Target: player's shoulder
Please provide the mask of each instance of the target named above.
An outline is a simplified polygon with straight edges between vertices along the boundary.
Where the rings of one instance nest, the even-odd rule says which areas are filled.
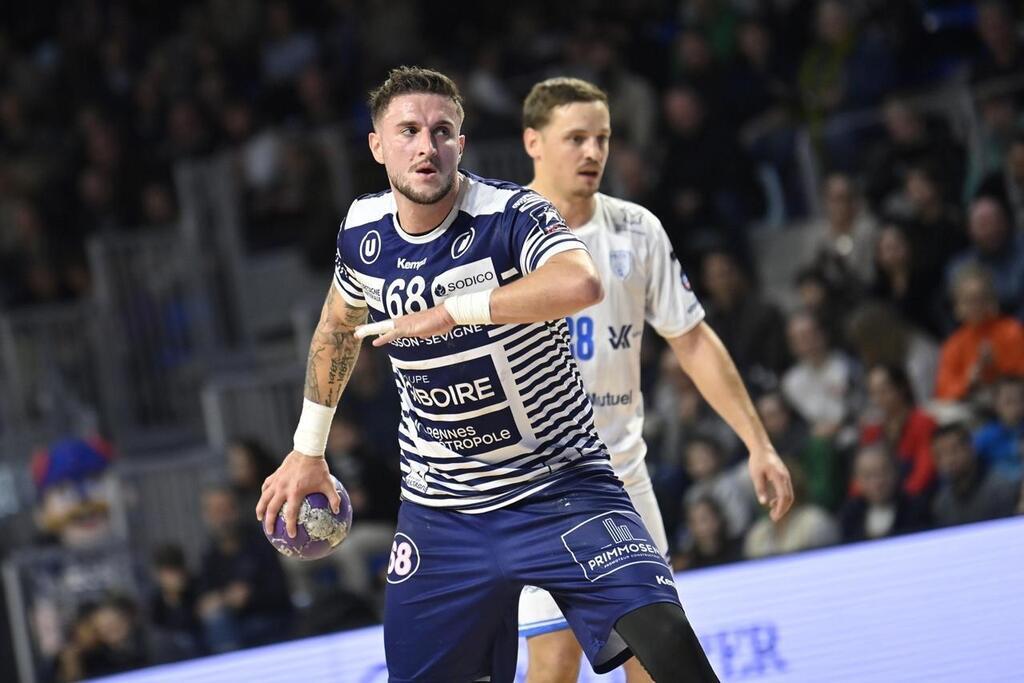
[[[383,191],[361,195],[354,199],[347,212],[342,229],[348,230],[376,223],[393,215],[397,209],[392,191],[388,189]]]
[[[645,207],[636,203],[602,193],[598,193],[597,198],[609,226],[615,232],[620,233],[624,232],[647,236],[663,231],[662,224],[655,214]]]
[[[463,211],[479,219],[493,218],[492,224],[509,228],[516,224],[539,228],[545,235],[558,231],[569,231],[565,221],[551,202],[533,190],[513,182],[483,178],[463,171],[469,182],[469,186],[462,205]]]
[[[469,172],[461,171],[467,183],[467,186],[460,210],[472,216],[483,216],[503,213],[509,210],[514,199],[530,191],[516,183],[497,179],[485,178]]]

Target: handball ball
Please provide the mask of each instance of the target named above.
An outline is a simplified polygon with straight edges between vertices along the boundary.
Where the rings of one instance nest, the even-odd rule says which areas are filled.
[[[352,522],[352,509],[349,497],[344,487],[335,477],[331,476],[332,481],[341,499],[339,511],[336,515],[331,509],[328,499],[324,494],[317,492],[306,496],[302,503],[299,511],[296,537],[292,538],[288,537],[284,515],[287,504],[281,508],[276,520],[273,534],[265,534],[272,545],[283,555],[303,560],[315,560],[326,556],[339,546],[349,533]]]

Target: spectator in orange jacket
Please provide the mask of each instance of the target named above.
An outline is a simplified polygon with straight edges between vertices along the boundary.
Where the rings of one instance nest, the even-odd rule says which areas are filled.
[[[906,373],[901,367],[881,364],[872,367],[868,374],[867,381],[869,395],[872,406],[878,411],[878,421],[865,424],[861,432],[861,445],[865,446],[882,442],[898,457],[903,491],[913,497],[928,493],[935,480],[935,468],[931,447],[931,438],[937,424],[929,415],[916,406],[910,382]]]
[[[991,277],[986,270],[969,265],[959,272],[954,285],[954,305],[956,317],[963,324],[942,344],[936,388],[936,397],[945,400],[963,400],[975,390],[992,383],[1001,375],[1024,374],[1024,324],[1012,317],[1000,315],[997,299]]]

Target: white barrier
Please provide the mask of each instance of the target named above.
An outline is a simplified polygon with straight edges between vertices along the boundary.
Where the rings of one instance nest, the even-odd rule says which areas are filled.
[[[688,612],[722,681],[762,681],[774,683],[951,682],[984,681],[988,683],[1020,681],[1024,665],[1024,648],[1020,647],[1024,594],[1020,581],[1024,560],[1024,517],[984,524],[677,575],[677,584]],[[374,627],[105,678],[109,683],[211,683],[223,681],[329,683],[386,683],[381,627]],[[581,681],[622,681],[620,672],[598,678],[585,665]],[[525,657],[521,648],[518,681],[522,681]]]

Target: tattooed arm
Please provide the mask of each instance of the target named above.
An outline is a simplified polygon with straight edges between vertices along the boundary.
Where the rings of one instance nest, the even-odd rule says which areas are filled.
[[[313,335],[308,356],[304,394],[306,401],[317,405],[304,407],[304,415],[309,408],[327,412],[328,419],[337,405],[354,368],[361,342],[354,337],[355,327],[365,322],[367,315],[366,308],[349,306],[340,295],[332,282],[327,294],[319,321]],[[276,471],[265,480],[261,497],[256,508],[256,517],[262,521],[269,534],[272,530],[279,512],[286,502],[285,519],[289,535],[295,537],[298,511],[303,497],[314,492],[321,492],[327,496],[336,512],[341,501],[334,488],[325,458],[310,455],[323,449],[306,453],[295,450],[290,452]]]
[[[336,406],[353,370],[360,348],[360,341],[353,337],[354,328],[367,320],[367,309],[363,307],[354,307],[347,304],[332,284],[328,292],[319,321],[313,335],[308,356],[304,397],[318,404],[331,407]]]

